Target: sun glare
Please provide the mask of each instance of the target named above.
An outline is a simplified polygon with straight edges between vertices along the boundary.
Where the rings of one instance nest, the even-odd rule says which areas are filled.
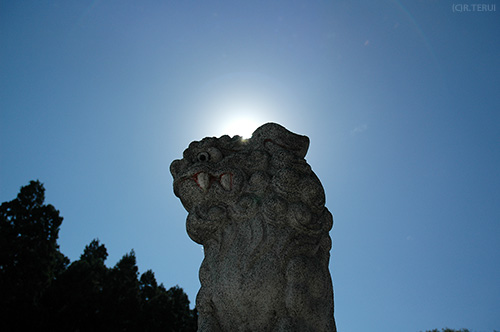
[[[254,73],[236,73],[215,79],[206,84],[195,99],[197,105],[192,109],[202,109],[203,113],[198,122],[207,135],[214,136],[228,135],[233,136],[238,135],[244,138],[250,138],[252,134],[258,127],[267,122],[280,122],[281,114],[280,110],[287,107],[287,93],[277,81],[265,75]]]
[[[254,130],[261,124],[255,119],[250,116],[242,116],[240,117],[236,117],[228,120],[225,124],[222,130],[224,134],[231,136],[238,135],[244,138],[250,138]]]

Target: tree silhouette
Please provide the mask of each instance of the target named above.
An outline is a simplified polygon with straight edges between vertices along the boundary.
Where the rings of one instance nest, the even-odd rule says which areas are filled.
[[[64,273],[54,282],[46,293],[44,304],[45,319],[44,326],[53,330],[67,331],[86,330],[99,330],[106,321],[105,314],[105,309],[106,305],[103,300],[103,291],[107,286],[107,281],[108,269],[104,263],[108,254],[104,245],[100,245],[98,240],[93,240],[90,244],[85,247],[84,251],[79,260],[72,263]]]
[[[176,286],[167,290],[162,284],[158,285],[153,272],[149,270],[139,276],[135,253],[133,250],[121,258],[113,268],[109,268],[104,264],[108,255],[106,247],[96,239],[86,246],[79,260],[72,263],[61,253],[57,244],[58,232],[63,219],[52,205],[44,205],[44,186],[38,181],[31,181],[29,185],[22,188],[17,198],[0,206],[0,311],[3,331],[36,330],[65,331],[197,331],[197,310],[190,310],[188,297],[180,287]]]
[[[140,279],[141,308],[140,326],[144,328],[143,331],[197,331],[197,311],[189,309],[189,301],[182,289],[177,286],[171,288],[167,291],[162,284],[158,285],[154,275],[153,271],[149,270],[142,274]]]
[[[70,260],[60,253],[57,243],[59,228],[63,219],[52,205],[44,205],[44,186],[38,181],[31,181],[29,185],[22,187],[16,199],[9,202],[4,202],[0,207],[0,295],[0,311],[4,317],[4,323],[15,322],[17,326],[29,326],[38,320],[38,313],[36,309],[44,292],[54,279],[58,277],[65,269]]]
[[[118,263],[109,272],[106,286],[104,289],[104,301],[107,305],[104,309],[104,315],[111,319],[109,328],[114,327],[121,331],[132,331],[141,330],[136,326],[138,319],[138,314],[140,307],[139,280],[138,279],[138,268],[136,264],[136,258],[133,250],[128,254],[124,255]]]

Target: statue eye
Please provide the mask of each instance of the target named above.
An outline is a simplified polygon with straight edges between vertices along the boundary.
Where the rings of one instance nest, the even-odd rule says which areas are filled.
[[[205,162],[210,160],[210,155],[206,152],[199,152],[197,156],[197,160],[201,162]]]
[[[215,147],[211,147],[206,150],[208,151],[210,158],[210,162],[217,163],[223,159],[223,156],[220,150]]]

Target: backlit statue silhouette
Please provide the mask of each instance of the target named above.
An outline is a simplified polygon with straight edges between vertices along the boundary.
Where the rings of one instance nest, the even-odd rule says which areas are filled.
[[[332,226],[332,215],[325,206],[325,195],[321,183],[304,159],[309,145],[308,137],[294,134],[278,124],[268,123],[258,128],[247,141],[238,136],[213,138],[192,142],[184,152],[183,159],[172,162],[171,170],[174,180],[174,192],[188,212],[187,231],[192,240],[203,245],[205,257],[200,269],[201,288],[198,294],[196,303],[199,314],[199,331],[319,331],[335,331],[332,281],[328,268],[331,245],[329,231]]]

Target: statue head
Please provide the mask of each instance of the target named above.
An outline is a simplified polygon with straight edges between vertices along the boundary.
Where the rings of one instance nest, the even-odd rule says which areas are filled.
[[[243,139],[239,136],[230,137],[226,135],[219,138],[211,137],[192,142],[183,154],[183,159],[173,161],[170,168],[174,179],[174,192],[188,212],[213,218],[215,223],[228,219],[238,220],[248,218],[260,212],[271,223],[288,223],[293,227],[314,230],[331,227],[331,220],[325,220],[325,225],[311,224],[314,215],[320,216],[326,212],[326,219],[332,219],[325,206],[325,195],[320,182],[304,158],[310,145],[308,137],[292,133],[280,125],[273,123],[267,123],[256,129],[250,139]],[[197,234],[196,230],[190,231],[188,226],[188,232],[194,241],[203,243],[204,234]]]

